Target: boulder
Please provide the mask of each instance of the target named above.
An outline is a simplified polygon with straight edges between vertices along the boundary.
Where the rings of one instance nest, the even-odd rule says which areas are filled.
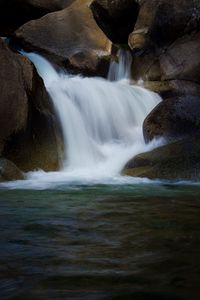
[[[160,147],[153,150],[149,152],[143,153],[136,156],[128,162],[123,171],[124,176],[125,175],[137,177],[143,177],[151,179],[181,180],[185,180],[200,181],[200,136],[198,135],[180,140]]]
[[[0,0],[0,36],[8,36],[12,34],[15,30],[25,23],[31,20],[40,18],[46,14],[55,11],[60,10],[71,4],[74,0],[16,0]]]
[[[42,80],[38,75],[32,63],[26,58],[17,53],[12,52],[8,46],[0,38],[0,88],[1,92],[0,103],[0,155],[12,161],[23,171],[28,171],[40,168],[46,170],[54,170],[58,169],[60,161],[60,155],[58,147],[58,140],[61,141],[61,136],[55,114],[54,114],[50,98],[46,91]]]
[[[176,79],[196,82],[200,84],[200,71],[199,73],[200,65],[200,57],[199,53],[200,45],[200,32],[184,35],[183,37],[179,38],[171,45],[166,48],[164,52],[160,55],[159,59],[161,68],[162,80],[169,80]]]
[[[30,21],[17,30],[12,41],[27,51],[35,51],[47,57],[52,62],[71,71],[78,72],[88,75],[95,75],[101,73],[102,67],[102,59],[109,67],[109,60],[106,58],[110,55],[111,47],[111,43],[101,30],[97,25],[94,19],[91,11],[88,6],[90,2],[89,0],[77,0],[68,7],[58,12],[51,13],[38,20]]]
[[[186,96],[181,96],[167,99],[158,104],[154,109],[147,117],[144,122],[143,127],[144,137],[147,142],[154,138],[163,137],[169,140],[173,140],[181,138],[184,136],[189,136],[200,131],[200,96],[184,95]]]
[[[171,98],[173,97],[185,95],[199,96],[200,94],[200,85],[196,82],[194,82],[186,80],[164,80],[162,81],[144,81],[143,83],[144,87],[159,94],[163,99]]]
[[[137,18],[139,10],[139,3],[135,0],[116,0],[112,1],[108,0],[94,0],[90,6],[92,10],[95,19],[97,23],[104,32],[113,43],[122,44],[127,44],[129,34],[133,31]]]
[[[171,93],[171,95],[167,92],[167,96],[172,96],[178,94],[186,94],[186,85],[189,88],[188,93],[189,95],[193,86],[187,82],[193,83],[196,90],[195,85],[199,83],[199,74],[200,58],[199,54],[200,40],[199,27],[200,29],[200,2],[197,0],[186,1],[188,0],[154,0],[150,1],[146,0],[140,0],[140,9],[137,21],[133,31],[129,36],[129,45],[134,56],[132,68],[132,74],[134,80],[142,79],[146,82],[151,81],[155,81],[151,84],[152,88],[156,81],[164,83],[166,89],[170,90],[172,81],[182,80],[183,84],[179,83],[175,90],[175,94]]]
[[[0,182],[3,181],[8,181],[21,180],[25,179],[23,172],[12,162],[4,158],[0,158]]]
[[[190,0],[192,1],[184,0],[150,0],[140,0],[140,9],[136,24],[134,30],[129,37],[129,44],[132,50],[145,50],[145,48],[154,47],[163,47],[172,43],[178,38],[190,33],[199,28],[200,24],[200,4],[199,0]]]

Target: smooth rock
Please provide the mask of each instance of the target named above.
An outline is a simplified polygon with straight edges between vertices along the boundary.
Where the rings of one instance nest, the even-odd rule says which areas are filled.
[[[162,146],[153,150],[149,152],[143,153],[136,156],[128,162],[123,171],[123,174],[136,177],[143,177],[151,179],[179,180],[185,180],[200,181],[200,135],[194,136],[181,140]]]
[[[108,37],[113,43],[122,44],[127,44],[129,34],[131,33],[134,28],[138,14],[139,10],[139,3],[135,0],[112,0],[114,1],[106,0],[94,0],[90,6],[92,10],[95,19],[100,27]]]
[[[59,149],[62,140],[57,119],[54,113],[50,98],[44,86],[43,80],[40,78],[31,62],[26,58],[17,53],[12,52],[10,48],[0,38],[0,88],[1,92],[0,103],[0,155],[12,161],[23,171],[28,171],[40,168],[46,170],[57,170],[60,163],[60,153]]]
[[[129,45],[132,50],[133,56],[132,75],[134,80],[141,79],[145,81],[152,81],[181,80],[190,81],[194,83],[199,83],[199,72],[200,58],[199,54],[200,38],[199,32],[200,24],[200,2],[197,0],[175,0],[139,0],[140,8],[139,13],[134,30],[129,37]],[[181,94],[181,87],[178,93]]]
[[[102,69],[101,64],[102,59],[106,61],[108,70],[110,60],[106,59],[110,54],[111,50],[111,43],[98,26],[95,21],[89,6],[90,0],[75,0],[72,5],[61,11],[49,14],[38,20],[30,21],[17,30],[14,36],[13,42],[24,48],[25,50],[37,52],[47,57],[51,62],[76,73],[82,73],[86,75],[106,75],[104,74],[100,74]]]
[[[25,177],[22,171],[12,162],[4,158],[0,158],[0,182],[3,181],[8,181],[21,180],[25,179]]]
[[[200,25],[200,4],[199,0],[175,0],[141,0],[139,13],[136,24],[134,30],[129,37],[129,44],[132,49],[143,50],[152,46],[155,47],[155,45],[161,47],[172,44],[177,38],[183,37],[182,36],[191,32],[198,29]]]
[[[9,36],[18,28],[27,22],[31,20],[37,19],[47,14],[64,8],[71,4],[75,0],[17,0],[0,0],[0,36]]]
[[[197,133],[200,131],[200,96],[185,95],[164,100],[160,103],[154,109],[146,118],[143,125],[143,129],[144,137],[147,142],[155,138],[163,137],[169,140],[173,140],[178,139],[182,137]]]

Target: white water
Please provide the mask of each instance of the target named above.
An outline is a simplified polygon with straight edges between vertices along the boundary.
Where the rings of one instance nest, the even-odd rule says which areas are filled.
[[[108,74],[108,80],[111,81],[118,81],[124,79],[129,80],[131,76],[131,71],[132,57],[129,51],[127,51],[123,49],[119,49],[117,55],[118,61],[115,61],[115,60],[111,62]]]
[[[115,63],[111,65],[108,78],[111,80],[119,80],[114,82],[100,78],[84,78],[80,76],[72,76],[62,73],[58,73],[47,60],[36,54],[26,54],[35,64],[41,77],[44,79],[45,85],[52,99],[63,129],[65,149],[65,159],[61,171],[46,173],[42,171],[29,173],[29,180],[26,181],[25,185],[29,184],[32,187],[45,187],[50,186],[54,183],[71,183],[75,182],[84,183],[112,183],[116,182],[121,183],[125,183],[125,178],[120,175],[121,170],[128,160],[138,153],[150,150],[155,146],[155,142],[145,146],[142,131],[142,125],[145,118],[148,114],[160,100],[159,96],[138,86],[130,86],[127,80],[120,79],[128,79],[130,75],[130,56],[121,51],[119,64]]]

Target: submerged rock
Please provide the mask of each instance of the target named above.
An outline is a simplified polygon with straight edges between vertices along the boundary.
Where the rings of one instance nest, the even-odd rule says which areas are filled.
[[[4,158],[0,158],[0,182],[3,181],[8,181],[21,180],[25,179],[23,172],[12,162]]]
[[[158,104],[158,105],[147,117],[144,122],[143,127],[144,137],[147,142],[154,138],[163,137],[169,140],[173,140],[178,139],[184,136],[189,136],[192,134],[197,134],[200,130],[200,96],[193,96],[187,95],[183,96],[167,99]]]
[[[59,167],[60,157],[59,158],[58,140],[60,133],[59,129],[49,96],[46,91],[42,79],[40,78],[31,62],[26,58],[17,53],[12,52],[6,44],[0,38],[0,88],[1,92],[0,103],[0,155],[13,161],[18,167],[24,171],[28,171],[40,168],[47,170],[55,170]]]
[[[40,18],[46,14],[62,9],[67,6],[71,4],[74,0],[17,0],[0,0],[0,36],[8,36],[14,32],[18,28],[25,23],[31,20]]]
[[[127,44],[128,38],[129,35],[134,28],[138,14],[139,10],[139,3],[135,0],[116,0],[112,1],[108,0],[94,0],[91,4],[91,8],[95,19],[100,27],[112,42],[122,44]]]
[[[200,136],[198,135],[181,140],[159,147],[152,151],[140,154],[136,156],[131,160],[127,164],[124,169],[123,174],[136,177],[143,177],[151,179],[183,180],[187,180],[200,181]]]
[[[30,21],[15,32],[14,39],[15,43],[16,43],[28,51],[35,51],[47,57],[50,61],[63,67],[74,71],[92,75],[100,74],[102,71],[102,60],[104,60],[108,69],[109,61],[107,58],[110,54],[111,48],[111,43],[97,25],[94,19],[91,11],[88,6],[90,2],[89,0],[77,0],[71,5],[61,11],[49,14],[38,20]],[[108,72],[104,70],[104,75]]]

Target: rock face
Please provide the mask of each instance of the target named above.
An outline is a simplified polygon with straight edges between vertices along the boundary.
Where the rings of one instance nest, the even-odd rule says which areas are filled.
[[[134,176],[139,176],[151,178],[174,179],[185,179],[200,180],[200,175],[199,137],[196,136],[199,134],[200,98],[200,77],[199,73],[200,65],[200,57],[199,53],[200,43],[200,2],[197,0],[186,1],[188,0],[139,0],[140,10],[134,30],[129,36],[128,42],[133,54],[133,80],[144,79],[144,85],[154,91],[160,93],[164,100],[147,117],[144,122],[143,129],[145,139],[147,143],[154,138],[163,137],[174,144],[166,145],[148,153],[136,156],[127,166],[125,173]]]
[[[0,132],[0,156],[7,158],[16,163],[18,167],[24,171],[32,170],[37,168],[41,168],[45,170],[53,170],[57,169],[59,164],[58,139],[56,134],[58,126],[56,120],[49,97],[44,87],[43,81],[38,75],[34,67],[27,59],[16,53],[13,53],[4,42],[0,38],[0,88],[1,92],[0,103],[0,126],[2,129]]]
[[[16,43],[28,51],[35,51],[44,55],[52,62],[66,68],[87,74],[97,74],[102,72],[102,60],[108,61],[105,59],[109,56],[111,49],[111,43],[97,25],[88,6],[91,1],[85,0],[76,0],[72,5],[61,11],[49,14],[38,20],[31,21],[24,25],[15,33],[14,40]]]
[[[158,148],[152,151],[144,153],[138,155],[128,162],[124,169],[123,174],[136,177],[144,177],[152,179],[182,180],[187,180],[200,181],[200,136],[198,135],[190,138],[187,138]]]
[[[31,20],[40,18],[46,14],[55,11],[60,10],[71,4],[74,0],[16,0],[0,0],[0,36],[8,36],[14,32],[18,28],[25,23]]]
[[[199,32],[200,24],[200,2],[197,0],[186,1],[188,0],[154,0],[150,1],[146,0],[140,0],[140,10],[134,30],[129,37],[129,44],[135,57],[134,62],[132,67],[134,79],[142,79],[147,82],[152,81],[168,81],[170,91],[171,80],[179,80],[179,90],[176,89],[175,94],[172,88],[170,97],[177,94],[182,94],[182,90],[186,90],[184,81],[198,83],[199,81],[199,73],[200,57],[198,51],[200,44],[200,36]]]
[[[18,169],[16,165],[10,161],[6,159],[1,158],[0,161],[0,182],[3,181],[21,180],[23,180],[25,178],[22,172]]]
[[[100,27],[108,37],[113,43],[126,44],[128,39],[128,36],[132,31],[136,22],[139,10],[139,3],[135,0],[116,0],[112,1],[108,0],[94,0],[90,6],[92,10],[95,19]]]
[[[147,142],[153,139],[153,138],[164,137],[169,140],[173,140],[178,139],[184,136],[190,136],[199,132],[200,132],[200,97],[196,96],[187,95],[174,98],[167,99],[159,104],[147,117],[144,122],[143,127],[144,137]]]

